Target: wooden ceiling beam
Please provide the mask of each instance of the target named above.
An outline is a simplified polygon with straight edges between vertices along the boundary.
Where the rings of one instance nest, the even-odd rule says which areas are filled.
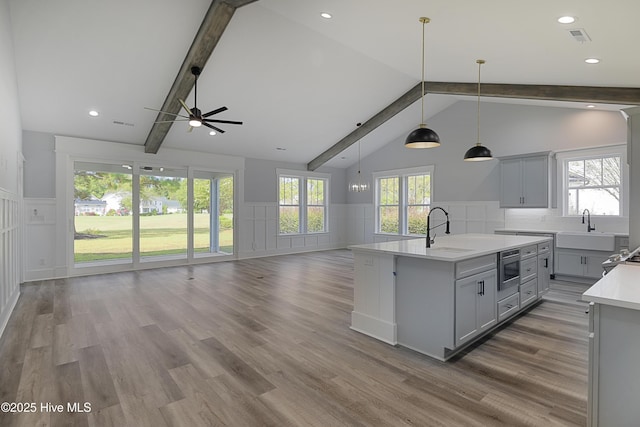
[[[187,54],[161,108],[162,111],[176,114],[180,113],[181,105],[179,99],[185,100],[193,88],[195,80],[190,67],[197,66],[202,69],[211,55],[237,8],[252,3],[258,0],[213,0],[206,14]],[[145,152],[155,154],[157,153],[173,123],[154,123],[145,142]],[[159,112],[155,121],[172,120],[173,116]]]
[[[498,84],[482,83],[481,88],[481,96],[486,97],[513,98],[570,102],[601,103],[627,105],[640,105],[640,88],[548,85]],[[421,83],[419,83],[359,127],[312,160],[307,165],[308,170],[313,171],[336,156],[369,133],[421,98]],[[467,96],[477,96],[478,87],[476,83],[434,82],[425,82],[425,93]]]

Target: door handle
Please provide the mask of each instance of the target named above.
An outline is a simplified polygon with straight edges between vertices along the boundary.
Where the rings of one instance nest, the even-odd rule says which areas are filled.
[[[548,258],[546,258],[544,259],[545,263],[544,267],[546,268],[550,267],[548,265]]]

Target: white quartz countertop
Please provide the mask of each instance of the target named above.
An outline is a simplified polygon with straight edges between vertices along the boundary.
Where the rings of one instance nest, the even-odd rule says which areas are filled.
[[[541,234],[556,234],[561,232],[578,233],[582,232],[586,232],[586,229],[575,230],[539,229],[508,228],[495,229],[496,233],[505,232],[509,233],[514,232],[530,233]],[[598,230],[596,233],[608,234],[621,237],[628,237],[628,233],[618,232],[610,232],[608,231],[602,232]]]
[[[620,264],[597,282],[582,295],[582,299],[586,301],[609,305],[619,307],[640,310],[640,266],[625,264]]]
[[[436,260],[455,262],[519,247],[551,241],[550,237],[504,235],[494,234],[458,234],[452,235],[437,236],[430,248],[426,248],[426,238],[422,238],[349,246],[350,250],[367,252],[386,253],[401,256],[406,256]]]

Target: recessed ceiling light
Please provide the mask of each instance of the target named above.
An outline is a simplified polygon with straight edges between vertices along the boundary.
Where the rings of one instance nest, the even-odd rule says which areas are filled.
[[[95,110],[90,110],[89,113],[90,116],[95,117],[99,116],[99,112]]]
[[[585,59],[585,62],[589,64],[596,64],[600,62],[600,60],[596,58],[589,58]]]
[[[209,133],[209,135],[216,135],[216,132],[213,130],[212,129]]]
[[[333,16],[329,13],[327,12],[323,12],[319,15],[322,17],[326,19],[331,19],[332,17]]]
[[[570,24],[575,22],[576,20],[576,18],[572,16],[563,16],[559,18],[556,20],[560,23],[565,24]]]
[[[586,105],[586,108],[592,109],[596,108],[596,106],[592,104],[588,104],[590,105]]]

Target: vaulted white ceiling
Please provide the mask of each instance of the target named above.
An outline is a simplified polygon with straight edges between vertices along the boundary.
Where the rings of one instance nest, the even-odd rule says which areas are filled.
[[[635,44],[640,38],[640,3],[636,0],[587,0],[519,2],[511,0],[468,1],[460,0],[261,0],[237,9],[198,81],[198,107],[204,112],[225,105],[230,109],[215,118],[245,121],[243,126],[223,125],[227,133],[211,136],[201,127],[188,134],[186,122],[174,124],[162,146],[241,156],[307,163],[418,83],[421,77],[422,15],[432,18],[426,29],[426,79],[432,81],[477,82],[477,58],[487,60],[482,70],[482,83],[508,83],[640,87],[640,55],[635,55]],[[211,1],[207,0],[59,0],[10,0],[23,129],[142,145],[157,115],[143,107],[160,109]],[[361,140],[363,156],[411,131],[420,122],[420,107],[418,102]],[[426,96],[427,118],[464,98],[445,95]],[[327,164],[336,167],[347,167],[358,159],[354,145]],[[592,40],[581,44],[570,36],[569,29],[583,28]],[[571,25],[558,24],[557,17],[572,14],[579,19]],[[591,66],[583,61],[590,56],[602,60]],[[99,110],[100,117],[89,117],[89,109]],[[320,18],[321,11],[333,14],[333,19]],[[193,92],[186,103],[193,106]]]

